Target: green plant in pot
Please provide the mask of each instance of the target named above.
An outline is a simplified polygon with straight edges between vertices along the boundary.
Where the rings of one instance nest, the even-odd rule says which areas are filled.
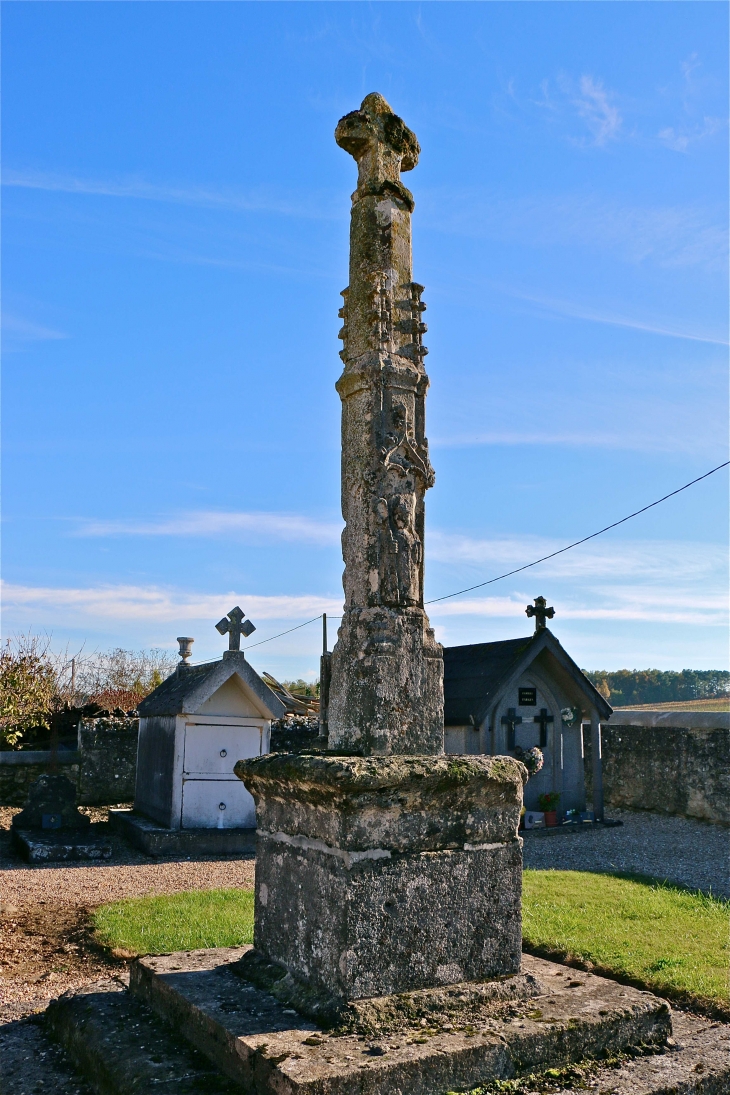
[[[558,823],[557,807],[560,799],[560,793],[553,791],[540,794],[538,801],[540,810],[544,812],[545,818],[545,827],[555,827]]]

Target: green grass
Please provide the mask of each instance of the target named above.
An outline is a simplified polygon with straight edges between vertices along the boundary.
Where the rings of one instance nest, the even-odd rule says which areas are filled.
[[[553,956],[575,958],[591,963],[599,970],[675,998],[693,999],[728,1006],[729,902],[650,880],[584,872],[528,870],[524,871],[523,936],[526,949]]]
[[[92,915],[97,937],[104,946],[134,954],[162,954],[174,951],[242,945],[253,941],[253,890],[221,889],[186,892],[168,895],[127,899],[99,907]]]
[[[649,880],[580,872],[528,870],[524,874],[523,931],[526,949],[548,957],[578,959],[606,973],[672,997],[728,1008],[728,902]],[[239,945],[253,941],[253,894],[251,890],[225,889],[123,900],[98,908],[93,916],[98,940],[106,946],[134,954],[155,954],[209,947]]]

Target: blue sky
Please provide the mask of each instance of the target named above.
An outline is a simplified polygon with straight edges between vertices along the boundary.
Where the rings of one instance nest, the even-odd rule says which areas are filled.
[[[372,91],[380,91],[420,138],[422,162],[405,180],[414,193],[414,275],[426,288],[430,389],[426,420],[438,482],[427,497],[426,588],[431,599],[492,577],[600,528],[722,462],[727,450],[727,6],[719,3],[9,3],[3,3],[3,631],[47,631],[57,648],[175,647],[175,635],[195,635],[195,658],[217,656],[224,644],[212,625],[237,602],[257,624],[251,644],[341,605],[339,485],[338,293],[346,285],[349,207],[356,166],[332,139],[336,121]],[[552,629],[580,664],[590,668],[727,666],[727,470],[634,521],[535,570],[433,607],[432,620],[447,645],[529,634],[523,606],[541,593],[557,608]],[[282,677],[315,674],[321,633],[314,624],[251,651],[252,664]]]

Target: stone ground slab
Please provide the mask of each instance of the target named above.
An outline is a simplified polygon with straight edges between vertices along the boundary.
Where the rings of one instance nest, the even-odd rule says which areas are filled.
[[[0,1092],[4,1095],[92,1095],[92,1089],[76,1070],[59,1044],[48,1039],[41,1017],[35,1016],[0,1025]]]
[[[491,1080],[511,1078],[530,1070],[618,1052],[631,1045],[662,1044],[672,1030],[668,1004],[646,993],[530,956],[524,957],[524,969],[542,982],[541,996],[466,1009],[462,1023],[456,1021],[458,1010],[446,1022],[412,1019],[383,1034],[343,1034],[324,1032],[237,976],[232,967],[249,948],[230,948],[139,959],[131,968],[130,991],[168,1021],[230,1077],[251,1091],[321,1095],[439,1095],[451,1089],[466,1089]],[[458,1002],[460,987],[448,987]],[[468,985],[460,989],[467,998]]]
[[[97,1091],[148,1093],[156,1090],[173,1092],[177,1095],[231,1095],[237,1089],[198,1050],[176,1038],[172,1030],[113,980],[88,985],[82,992],[53,1001],[46,1012],[46,1027],[64,1047],[83,1074]]]
[[[177,856],[182,857],[220,855],[254,854],[256,850],[256,829],[188,829],[172,830],[159,825],[131,809],[110,810],[110,822],[114,830],[132,845],[151,856]]]
[[[55,1002],[47,1017],[38,1016],[0,1026],[0,1090],[3,1095],[140,1095],[157,1091],[188,1095],[230,1095],[244,1089],[223,1078],[202,1055],[194,1053],[175,1031],[111,979],[88,986],[83,994],[69,994]],[[730,1089],[730,1026],[714,1023],[677,1011],[673,1015],[673,1035],[664,1053],[626,1061],[617,1067],[599,1065],[577,1084],[579,1090],[590,1090],[596,1095],[726,1095]],[[576,1085],[563,1086],[560,1082],[537,1086],[526,1080],[518,1095],[545,1095],[575,1095]]]
[[[106,834],[108,829],[103,822],[98,826],[90,825],[84,830],[54,830],[43,832],[32,830],[12,829],[12,839],[14,847],[27,862],[40,864],[54,862],[109,859],[112,854],[112,845]]]
[[[246,1087],[228,1081],[203,1055],[192,1050],[176,1031],[112,980],[92,984],[81,994],[68,994],[49,1007],[45,1027],[31,1020],[0,1027],[2,1095],[88,1095],[92,1092],[107,1095],[143,1095],[156,1091],[187,1095],[232,1095],[236,1091],[259,1095],[271,1091],[263,1075]],[[565,1086],[560,1082],[536,1084],[526,1080],[513,1095],[575,1095],[577,1089],[601,1095],[727,1095],[730,1090],[730,1027],[676,1011],[673,1015],[673,1036],[663,1051],[616,1065],[597,1064],[579,1080]],[[379,1086],[369,1043],[361,1042],[348,1091],[359,1094],[388,1090]],[[324,1082],[311,1090],[321,1095],[337,1090]],[[412,1095],[414,1088],[407,1083],[398,1090],[399,1095]],[[63,1047],[64,1053],[46,1035],[53,1035]]]

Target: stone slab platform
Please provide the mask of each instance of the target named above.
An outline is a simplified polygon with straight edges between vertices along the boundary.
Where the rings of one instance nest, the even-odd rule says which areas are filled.
[[[106,834],[107,830],[105,823],[100,823],[104,829],[104,834],[98,832],[95,826],[90,825],[85,829],[39,831],[12,829],[12,842],[14,847],[25,860],[31,863],[90,860],[102,860],[110,858],[112,853],[112,846]]]
[[[216,1069],[205,1056],[177,1038],[167,1026],[136,1000],[117,982],[110,980],[88,985],[75,995],[69,994],[51,1003],[45,1014],[45,1029],[59,1041],[83,1076],[92,1083],[95,1090],[116,1095],[146,1095],[155,1091],[170,1092],[176,1095],[231,1095],[239,1089]],[[29,1091],[27,1083],[18,1087],[18,1095]],[[3,1095],[12,1095],[3,1085]]]
[[[113,980],[89,985],[81,993],[65,995],[51,1004],[45,1016],[44,1030],[60,1042],[80,1073],[93,1084],[94,1090],[109,1095],[134,1095],[154,1091],[174,1091],[176,1095],[232,1095],[245,1089],[222,1075],[203,1054],[197,1053],[174,1030]],[[726,1095],[730,1089],[730,1027],[681,1013],[673,1013],[673,1036],[663,1052],[626,1061],[617,1067],[597,1065],[584,1080],[592,1091],[614,1095]],[[3,1095],[29,1095],[28,1052],[39,1055],[50,1048],[37,1024],[33,1024],[34,1042],[30,1048],[26,1022],[0,1027],[0,1052]],[[58,1076],[51,1065],[38,1074],[44,1080],[43,1091],[48,1095],[79,1095],[79,1079],[70,1071]],[[575,1095],[575,1085],[561,1089],[555,1083],[552,1095]],[[358,1091],[357,1071],[350,1091]],[[266,1092],[266,1087],[248,1091]]]
[[[246,855],[256,853],[256,829],[188,829],[172,830],[159,825],[133,810],[110,810],[110,822],[114,830],[131,844],[151,856]]]
[[[469,984],[439,990],[449,1006],[419,1018],[418,993],[400,995],[398,999],[415,998],[410,1016],[403,1022],[386,1025],[386,1029],[346,1034],[322,1030],[236,974],[234,967],[249,947],[190,952],[140,959],[131,967],[130,990],[247,1091],[285,1095],[439,1095],[452,1090],[466,1090],[478,1084],[620,1052],[631,1046],[663,1046],[672,1029],[669,1005],[651,994],[526,955],[522,969],[540,981],[541,994],[528,999],[497,1001],[483,1007],[460,1006],[460,998],[470,1000]]]

